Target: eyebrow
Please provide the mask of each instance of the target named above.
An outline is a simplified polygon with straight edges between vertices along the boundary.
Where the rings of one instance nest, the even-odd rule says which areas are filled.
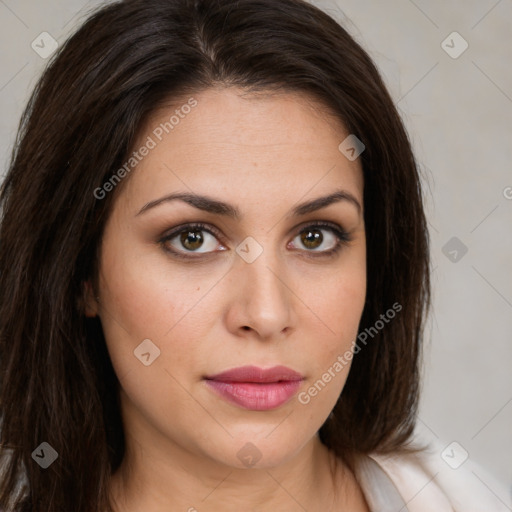
[[[136,215],[137,216],[159,205],[176,200],[180,200],[196,208],[209,213],[225,216],[239,221],[242,216],[238,208],[222,201],[214,199],[210,197],[191,193],[174,193],[152,201],[144,205]],[[345,201],[355,206],[359,214],[361,214],[362,208],[358,200],[350,193],[344,190],[338,190],[327,196],[321,197],[305,202],[301,203],[292,210],[291,216],[301,216],[321,209],[338,202]]]

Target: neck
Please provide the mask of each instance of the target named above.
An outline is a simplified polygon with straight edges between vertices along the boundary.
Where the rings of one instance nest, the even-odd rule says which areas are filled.
[[[147,512],[200,512],[204,510],[230,512],[242,510],[258,510],[262,512],[308,510],[323,510],[329,512],[354,501],[358,490],[352,475],[328,450],[316,436],[293,458],[280,466],[268,469],[242,469],[225,466],[213,460],[200,457],[175,445],[166,445],[166,451],[162,451],[162,444],[157,452],[150,447],[142,447],[127,436],[125,457],[119,469],[112,477],[112,494],[115,512],[133,512],[143,510]]]

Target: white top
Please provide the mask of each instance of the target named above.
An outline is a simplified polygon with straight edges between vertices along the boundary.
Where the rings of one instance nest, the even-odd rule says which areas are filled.
[[[502,485],[479,465],[468,459],[461,463],[461,459],[455,460],[458,453],[448,450],[443,460],[440,452],[428,450],[415,455],[399,455],[383,456],[373,455],[361,459],[356,470],[356,474],[369,505],[371,512],[512,512],[512,493]]]

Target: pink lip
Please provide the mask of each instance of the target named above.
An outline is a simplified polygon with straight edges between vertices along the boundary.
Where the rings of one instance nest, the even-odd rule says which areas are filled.
[[[205,378],[207,385],[230,402],[247,409],[260,411],[274,409],[284,404],[297,392],[303,379],[302,375],[284,366],[276,366],[268,369],[264,369],[253,366],[245,366],[230,370]]]

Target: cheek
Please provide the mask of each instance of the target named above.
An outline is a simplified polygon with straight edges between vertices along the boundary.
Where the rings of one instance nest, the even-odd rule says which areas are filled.
[[[361,316],[364,307],[366,292],[366,276],[363,267],[358,270],[335,277],[323,287],[323,293],[316,296],[314,305],[318,316],[329,329],[322,327],[322,331],[328,335],[316,336],[315,343],[310,345],[311,352],[309,361],[312,370],[306,386],[297,398],[299,405],[313,417],[326,419],[329,413],[335,405],[343,389],[351,367],[353,352],[353,345],[357,337],[357,333]]]
[[[124,237],[116,234],[110,237],[102,252],[102,260],[100,288],[107,311],[107,320],[117,321],[132,338],[161,338],[172,328],[174,323],[185,315],[194,305],[200,292],[185,272],[172,271],[159,251],[153,246],[144,246],[139,243],[128,244],[123,240],[133,240],[133,234],[127,233]]]
[[[364,257],[353,260],[353,264],[342,266],[340,271],[331,275],[307,304],[317,318],[315,322],[316,328],[311,324],[311,336],[315,338],[315,343],[310,346],[316,356],[311,358],[313,370],[312,376],[315,383],[320,378],[319,387],[323,390],[323,383],[330,382],[326,386],[326,391],[322,391],[322,396],[332,405],[337,398],[347,377],[351,366],[353,345],[356,340],[360,321],[366,298],[366,269]],[[324,334],[318,335],[313,332],[317,328]],[[326,375],[329,370],[330,374]]]
[[[124,241],[128,236],[108,239],[103,249],[100,282],[100,297],[103,310],[100,314],[107,345],[112,362],[118,376],[130,374],[132,378],[146,369],[134,354],[143,341],[149,339],[160,353],[150,368],[166,368],[178,376],[187,369],[197,367],[201,351],[201,342],[210,325],[218,316],[216,306],[212,304],[207,292],[214,287],[219,278],[217,274],[198,270],[181,272],[170,266],[165,258],[153,247],[128,247]]]
[[[326,325],[331,338],[346,342],[347,338],[355,337],[366,298],[366,274],[363,268],[353,268],[349,271],[344,271],[333,275],[324,281],[322,288],[315,295],[311,304],[311,308]]]
[[[102,257],[102,270],[100,282],[100,293],[102,308],[100,315],[107,346],[115,372],[127,397],[129,406],[141,411],[156,424],[171,425],[175,419],[172,411],[180,410],[184,414],[190,407],[190,397],[179,383],[184,382],[183,373],[197,365],[197,351],[194,347],[196,338],[194,331],[197,327],[196,308],[200,293],[204,294],[206,287],[195,285],[181,273],[171,272],[162,265],[117,244],[106,245]],[[148,354],[145,360],[143,354]]]

